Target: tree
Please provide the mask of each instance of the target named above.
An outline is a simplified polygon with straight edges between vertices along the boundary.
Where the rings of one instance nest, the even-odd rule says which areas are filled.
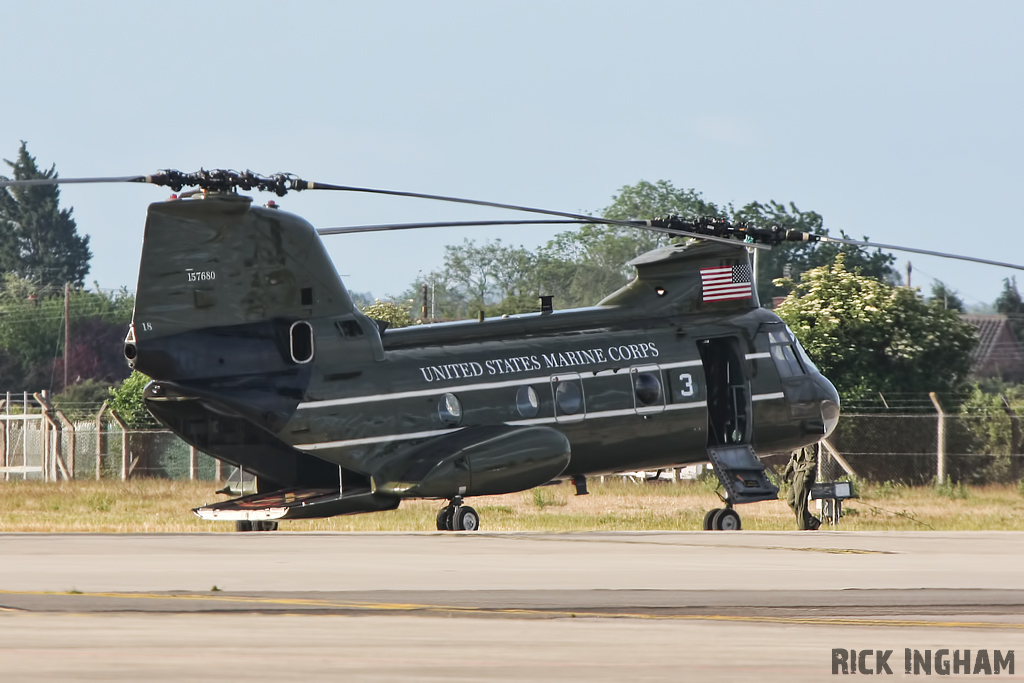
[[[874,278],[850,272],[845,265],[845,255],[839,254],[833,266],[821,266],[803,274],[800,283],[782,282],[782,286],[792,287],[792,292],[775,311],[792,329],[821,370],[833,383],[844,400],[863,400],[878,394],[936,392],[959,395],[965,388],[970,368],[970,353],[977,341],[973,328],[959,318],[957,312],[923,300],[915,289],[893,286]],[[946,405],[957,404],[956,400],[947,399]]]
[[[384,301],[376,300],[373,304],[362,308],[362,312],[372,319],[383,321],[389,323],[390,327],[404,327],[413,324],[411,313],[411,307],[408,305],[404,305],[391,301]]]
[[[1018,289],[1015,277],[1004,279],[1004,288],[995,301],[995,308],[997,312],[1008,316],[1012,327],[1019,341],[1024,343],[1024,302]]]
[[[63,389],[64,325],[64,287],[39,287],[34,283],[7,273],[0,289],[0,385],[9,390],[35,391],[44,388],[59,391]],[[69,383],[90,379],[105,381],[108,385],[127,376],[128,370],[121,352],[123,342],[131,317],[134,301],[125,291],[106,294],[76,288],[70,291],[69,308],[71,327],[71,345],[68,350],[69,368]]]
[[[592,305],[625,284],[634,273],[627,263],[638,256],[672,241],[671,236],[635,228],[594,224],[558,234],[539,254],[538,266],[542,269],[539,280],[547,286],[542,293],[554,295],[557,307],[571,307]],[[655,183],[641,181],[635,185],[622,187],[609,205],[600,212],[602,217],[614,220],[641,220],[672,215],[690,219],[702,216],[723,216],[717,206],[705,200],[697,190],[676,188],[668,181],[660,180]]]
[[[946,284],[938,280],[934,280],[931,287],[931,300],[936,305],[945,309],[957,311],[961,313],[964,312],[964,303],[955,290],[950,289]]]
[[[81,286],[88,271],[91,254],[88,246],[89,236],[78,236],[71,209],[59,209],[59,187],[54,185],[8,188],[0,193],[0,269],[45,286],[49,285],[62,286],[66,283]],[[3,160],[13,171],[14,179],[20,180],[56,178],[55,165],[42,172],[37,166],[35,158],[28,153],[26,143],[22,141],[16,161]]]
[[[975,458],[968,469],[969,478],[978,483],[1017,481],[1020,476],[1020,460],[1021,446],[1021,419],[1024,415],[1024,385],[1015,385],[989,381],[975,386],[971,394],[961,408],[962,421],[969,425],[969,452],[992,456],[983,467],[979,467]]]
[[[757,255],[757,287],[761,303],[767,305],[773,297],[787,295],[786,285],[775,283],[778,278],[797,281],[803,272],[832,263],[839,254],[843,254],[849,270],[895,284],[899,279],[894,267],[895,257],[878,249],[872,252],[856,246],[832,242],[787,242],[774,247],[770,250],[760,250]],[[730,206],[731,219],[735,222],[744,221],[761,228],[778,227],[824,236],[829,234],[823,226],[823,217],[815,211],[800,211],[792,201],[788,206],[774,201],[768,203],[752,202],[736,210]],[[840,232],[841,237],[849,239],[845,232]]]
[[[441,317],[467,317],[482,309],[491,314],[536,311],[538,295],[553,295],[556,308],[569,308],[593,305],[627,283],[634,273],[628,262],[646,252],[681,238],[635,228],[593,224],[560,233],[537,252],[504,245],[498,240],[480,245],[468,240],[461,245],[446,247],[444,273],[433,273],[425,279],[434,292],[435,309]],[[709,216],[749,222],[759,227],[777,226],[825,235],[820,213],[799,210],[794,204],[750,202],[737,211],[730,205],[724,209],[704,199],[697,190],[677,188],[666,180],[644,182],[622,187],[609,205],[600,212],[603,218],[615,220],[639,220],[674,215],[687,219]],[[787,275],[796,280],[800,273],[833,261],[838,254],[844,254],[848,268],[892,282],[899,280],[892,266],[894,256],[877,250],[870,252],[857,246],[832,243],[788,243],[767,251],[758,251],[758,292],[765,304],[772,296],[784,294],[790,290],[774,285],[773,280]],[[407,298],[419,299],[419,281]]]
[[[143,391],[146,385],[151,381],[149,377],[137,371],[133,371],[131,375],[118,386],[109,389],[109,395],[108,404],[125,423],[131,429],[156,427],[157,422],[145,406]]]

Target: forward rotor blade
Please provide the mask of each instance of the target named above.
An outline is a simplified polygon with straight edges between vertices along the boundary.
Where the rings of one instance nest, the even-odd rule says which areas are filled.
[[[820,241],[825,242],[834,242],[869,248],[881,248],[920,254],[968,261],[1020,270],[1024,270],[1024,266],[1015,264],[950,253],[879,243],[831,237],[821,236]]]
[[[408,223],[316,228],[317,233],[322,236],[356,233],[414,229],[452,227],[475,227],[517,225],[574,225],[607,224],[645,229],[679,237],[690,237],[723,243],[738,247],[749,247],[759,249],[771,249],[768,245],[753,243],[744,243],[737,240],[695,233],[676,228],[668,228],[652,226],[649,221],[620,221],[591,217],[584,219],[546,220],[521,220],[453,221],[447,222]]]
[[[564,219],[566,220],[525,220],[521,221],[499,220],[477,221],[438,222],[385,224],[323,228],[317,228],[317,233],[323,236],[340,234],[428,228],[515,225],[588,224],[596,222],[593,220],[585,221]]]
[[[80,178],[48,178],[17,180],[0,179],[0,188],[9,187],[43,186],[65,184],[121,183],[134,182],[151,182],[151,176],[144,176],[102,177]]]

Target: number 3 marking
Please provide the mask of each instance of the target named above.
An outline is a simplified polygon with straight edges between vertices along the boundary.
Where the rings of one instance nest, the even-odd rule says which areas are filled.
[[[695,390],[693,385],[692,376],[689,374],[685,373],[679,375],[679,379],[682,383],[682,386],[680,390],[680,395],[683,397],[689,397],[695,395]]]

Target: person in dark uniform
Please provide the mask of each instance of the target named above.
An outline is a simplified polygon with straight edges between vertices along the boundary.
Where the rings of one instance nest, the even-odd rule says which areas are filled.
[[[787,501],[796,516],[797,528],[801,530],[817,530],[822,522],[808,511],[808,505],[811,486],[816,480],[818,464],[816,446],[811,445],[794,452],[782,475],[783,481],[791,484],[787,496]]]

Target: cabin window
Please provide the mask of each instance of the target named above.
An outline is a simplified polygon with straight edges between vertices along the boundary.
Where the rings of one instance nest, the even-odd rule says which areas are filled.
[[[455,395],[450,393],[446,393],[441,398],[438,405],[438,413],[441,420],[446,426],[456,426],[461,422],[462,414],[462,410],[461,403]]]
[[[540,406],[539,398],[536,391],[530,386],[523,386],[518,389],[516,397],[516,403],[517,409],[520,415],[525,418],[533,418],[538,414]]]
[[[567,415],[576,414],[582,406],[582,394],[580,388],[573,382],[568,381],[559,383],[555,391],[555,400],[561,413]]]
[[[363,336],[363,331],[361,326],[354,320],[340,320],[335,323],[337,329],[342,336],[348,338]]]
[[[639,372],[634,377],[634,388],[637,401],[640,405],[647,406],[652,406],[662,403],[662,388],[660,379],[654,373],[646,372]]]
[[[292,324],[290,330],[290,350],[292,359],[295,363],[302,364],[310,362],[313,358],[314,350],[313,330],[310,324],[304,321],[300,321]]]

